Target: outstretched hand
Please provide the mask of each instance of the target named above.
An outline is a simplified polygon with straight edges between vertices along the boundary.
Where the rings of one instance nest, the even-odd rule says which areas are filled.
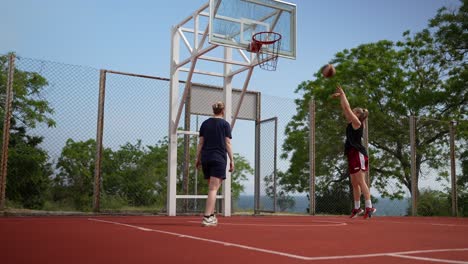
[[[342,88],[340,85],[337,85],[336,89],[335,90],[335,94],[334,92],[331,96],[333,97],[331,98],[337,98],[341,97],[344,93],[343,89]]]

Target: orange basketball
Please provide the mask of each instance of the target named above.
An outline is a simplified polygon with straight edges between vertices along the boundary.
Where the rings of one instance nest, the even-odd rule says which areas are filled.
[[[329,78],[334,76],[336,72],[336,71],[332,64],[326,64],[326,65],[322,67],[322,73],[325,78]]]

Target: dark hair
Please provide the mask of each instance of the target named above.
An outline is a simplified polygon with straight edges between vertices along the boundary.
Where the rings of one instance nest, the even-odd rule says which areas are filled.
[[[219,101],[215,103],[212,106],[213,112],[215,115],[219,115],[224,109],[225,107],[223,102]]]
[[[354,108],[353,111],[357,111],[358,113],[358,117],[361,122],[367,119],[367,118],[369,114],[368,110],[363,108],[357,107],[358,108]]]

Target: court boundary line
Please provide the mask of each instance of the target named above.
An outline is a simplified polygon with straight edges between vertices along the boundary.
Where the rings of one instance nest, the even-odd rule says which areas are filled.
[[[411,256],[399,254],[390,254],[389,256],[401,258],[412,259],[424,261],[440,262],[444,263],[463,264],[467,264],[468,262],[466,261],[451,260],[445,259],[433,258],[423,257]]]
[[[418,250],[395,252],[364,254],[352,255],[332,256],[310,257],[293,254],[279,251],[265,249],[234,243],[210,239],[189,235],[178,233],[155,229],[152,229],[134,225],[111,221],[92,218],[88,218],[89,221],[99,222],[127,227],[147,232],[154,232],[173,236],[201,241],[244,249],[254,251],[287,257],[295,259],[299,259],[308,261],[321,260],[347,259],[358,258],[381,257],[403,257],[400,255],[413,258],[419,258],[412,256],[407,256],[405,255],[412,254],[433,253],[438,252],[464,251],[468,251],[468,248],[437,249],[429,250]],[[440,262],[444,262],[444,260],[432,259],[429,261]],[[468,263],[468,262],[446,262],[451,260],[445,260],[446,263]]]
[[[144,231],[161,233],[164,234],[175,236],[182,238],[187,238],[202,241],[234,247],[255,251],[288,257],[298,259],[307,260],[307,257],[277,251],[258,248],[248,246],[239,244],[209,239],[188,235],[172,232],[154,229],[145,228],[139,226],[116,222],[112,221],[96,219],[92,218],[88,218],[88,220],[113,224],[132,228]]]
[[[421,224],[426,225],[441,226],[458,227],[462,227],[464,228],[468,227],[468,225],[461,224],[455,223],[444,223],[424,222],[408,222],[389,220],[385,219],[378,219],[383,216],[377,216],[374,218],[377,218],[379,222],[383,223],[400,224],[412,224],[419,225]],[[325,217],[330,218],[336,220],[340,219],[343,220],[342,218],[331,216],[322,216]],[[348,223],[356,221],[359,222],[359,219],[352,219],[345,222]],[[385,217],[392,217],[390,216],[384,216]],[[368,221],[370,220],[365,220]]]
[[[342,222],[322,221],[316,221],[314,222],[332,223],[330,224],[272,224],[266,223],[268,224],[262,223],[250,223],[252,224],[246,223],[218,223],[218,225],[242,226],[255,226],[264,227],[262,226],[269,227],[330,227],[345,226],[349,224]],[[186,222],[193,223],[200,223],[200,221],[188,221]],[[314,221],[310,222],[313,223]]]

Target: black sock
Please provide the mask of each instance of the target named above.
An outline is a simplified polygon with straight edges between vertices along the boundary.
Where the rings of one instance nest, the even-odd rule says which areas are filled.
[[[204,215],[205,218],[209,218],[210,216],[211,215],[206,216],[208,215]]]
[[[210,215],[210,216],[214,216],[214,213]]]

